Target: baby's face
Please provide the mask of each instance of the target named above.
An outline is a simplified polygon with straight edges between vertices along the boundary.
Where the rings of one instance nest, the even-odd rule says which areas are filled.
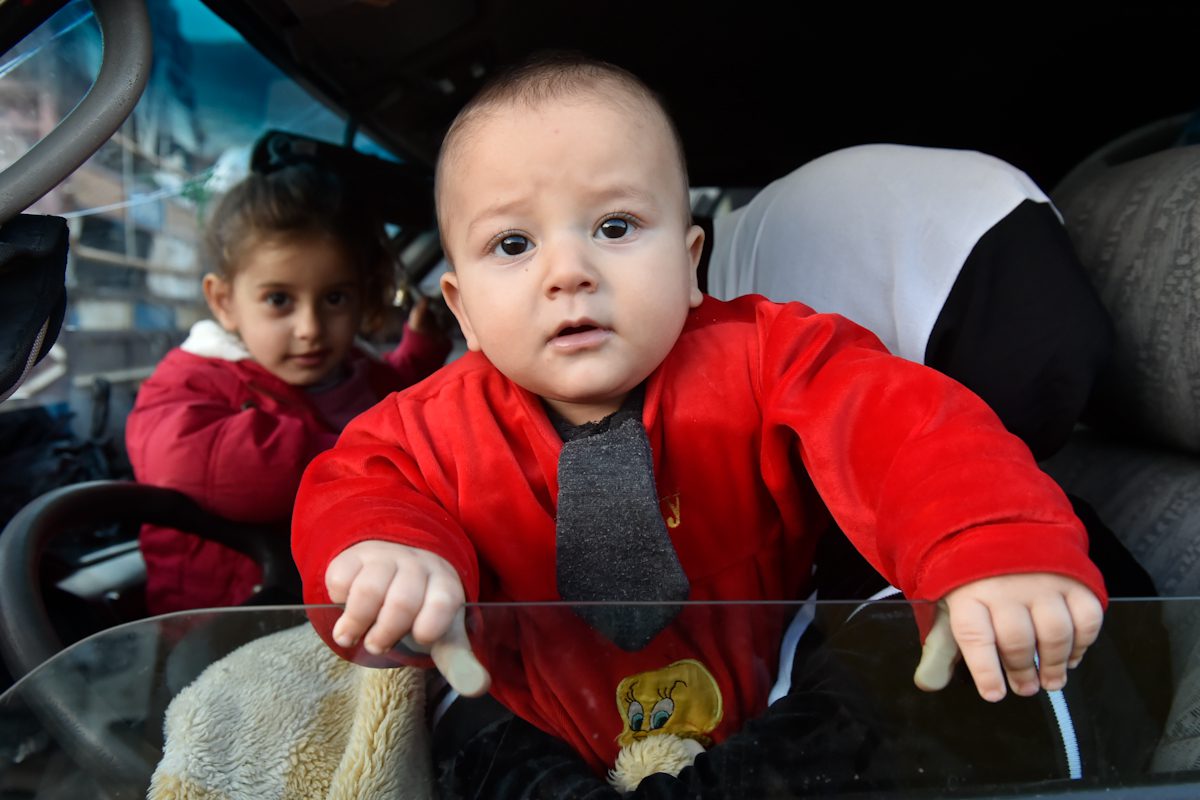
[[[626,395],[659,365],[676,342],[689,310],[702,302],[695,276],[704,234],[690,224],[678,161],[665,123],[648,108],[640,114],[625,106],[583,96],[532,108],[520,105],[495,109],[474,124],[446,165],[442,187],[443,242],[456,270],[443,277],[443,290],[472,350],[481,350],[507,377],[541,397],[575,424],[597,419],[617,409]]]

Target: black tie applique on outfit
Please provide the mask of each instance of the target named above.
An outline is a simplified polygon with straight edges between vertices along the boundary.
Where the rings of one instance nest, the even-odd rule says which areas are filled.
[[[575,427],[552,414],[551,418],[564,441],[558,464],[558,501],[556,527],[557,586],[560,596],[567,601],[659,602],[687,600],[690,585],[676,554],[660,510],[650,447],[641,418],[643,391],[638,388],[616,413],[598,422]],[[573,609],[596,630],[625,651],[640,650],[674,619],[680,608],[670,605],[621,606],[579,605]]]

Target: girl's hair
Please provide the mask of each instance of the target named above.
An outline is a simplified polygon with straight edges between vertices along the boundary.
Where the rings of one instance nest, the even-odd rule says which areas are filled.
[[[205,247],[209,270],[230,281],[249,251],[265,243],[301,237],[324,236],[334,240],[352,261],[362,281],[364,330],[379,323],[394,294],[397,259],[379,217],[356,198],[348,185],[333,173],[308,164],[286,166],[267,175],[252,173],[229,190],[215,206],[206,226]]]

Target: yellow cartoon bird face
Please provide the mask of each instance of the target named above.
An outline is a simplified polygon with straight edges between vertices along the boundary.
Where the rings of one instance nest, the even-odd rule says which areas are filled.
[[[683,738],[696,739],[707,747],[712,743],[709,733],[716,728],[722,718],[722,700],[718,685],[712,675],[700,662],[691,659],[675,662],[664,668],[636,674],[623,679],[617,687],[616,699],[619,712],[623,719],[623,730],[616,739],[623,748],[649,735],[670,733]]]

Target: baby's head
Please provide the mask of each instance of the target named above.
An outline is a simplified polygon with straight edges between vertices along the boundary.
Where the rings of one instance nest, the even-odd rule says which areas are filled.
[[[257,363],[292,385],[314,385],[332,376],[341,367],[359,331],[379,320],[393,292],[395,262],[378,218],[358,201],[334,175],[310,165],[289,166],[266,175],[251,174],[223,196],[208,221],[205,242],[210,271],[204,278],[204,295],[216,319],[227,331],[238,334]]]
[[[639,79],[618,67],[585,59],[558,57],[533,61],[493,81],[463,109],[448,131],[438,162],[436,193],[442,242],[453,271],[442,277],[443,292],[472,349],[481,351],[510,379],[541,397],[567,419],[577,423],[597,419],[613,411],[662,362],[676,342],[688,312],[702,301],[695,277],[704,235],[691,221],[686,168],[678,134],[660,102]]]

